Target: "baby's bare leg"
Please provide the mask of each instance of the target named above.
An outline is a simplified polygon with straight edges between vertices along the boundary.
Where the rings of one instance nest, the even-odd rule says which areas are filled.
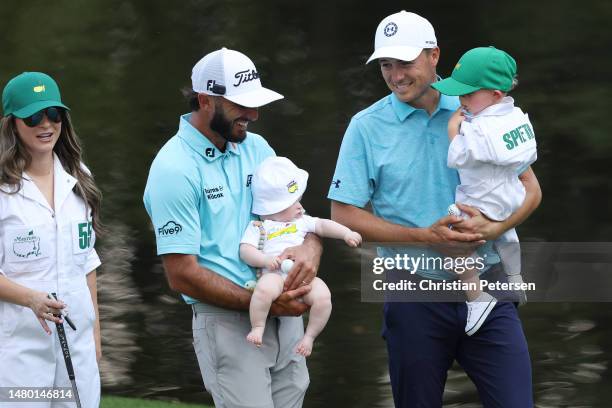
[[[278,298],[282,292],[284,280],[281,275],[274,273],[264,273],[258,281],[251,299],[250,304],[249,311],[252,330],[247,336],[247,340],[257,346],[261,346],[267,316],[272,302]]]
[[[332,308],[330,292],[326,284],[320,278],[315,278],[312,282],[312,290],[303,297],[305,303],[311,306],[308,323],[305,334],[303,338],[296,347],[296,352],[307,357],[311,354],[314,340],[324,328],[330,316]]]

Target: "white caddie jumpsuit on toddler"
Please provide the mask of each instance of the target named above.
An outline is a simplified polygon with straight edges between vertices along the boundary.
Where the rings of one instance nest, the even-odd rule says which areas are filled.
[[[54,211],[31,179],[24,173],[21,190],[15,194],[0,193],[0,273],[18,284],[47,293],[55,292],[58,298],[68,305],[70,317],[78,330],[74,331],[64,322],[64,325],[81,402],[84,408],[98,408],[100,399],[100,378],[96,359],[94,335],[95,311],[85,276],[101,264],[94,247],[95,235],[92,228],[90,212],[86,208],[84,201],[72,191],[77,181],[64,170],[58,158],[54,155]],[[46,334],[30,308],[0,301],[0,387],[71,387],[54,323],[47,321],[53,335]],[[58,401],[52,402],[0,402],[0,407],[38,408],[47,407],[75,407],[75,402]],[[1,186],[2,190],[11,192],[10,187]]]
[[[525,188],[518,178],[519,174],[526,170],[537,158],[535,133],[528,117],[520,108],[514,106],[514,100],[510,97],[504,97],[500,103],[488,107],[476,115],[467,118],[462,122],[459,134],[454,138],[449,147],[447,165],[459,171],[461,185],[456,188],[455,202],[476,207],[489,218],[496,221],[504,221],[522,205],[526,195]],[[507,275],[520,275],[520,252],[518,236],[515,229],[510,229],[496,240],[495,245]]]

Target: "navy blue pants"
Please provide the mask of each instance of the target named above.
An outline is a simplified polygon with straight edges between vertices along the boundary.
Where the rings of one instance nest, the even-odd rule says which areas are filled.
[[[442,407],[442,398],[448,370],[456,359],[476,386],[484,408],[533,408],[531,365],[526,341],[516,307],[511,302],[499,302],[477,333],[470,337],[464,334],[467,312],[465,302],[436,302],[426,303],[390,302],[385,304],[383,336],[386,340],[389,357],[389,369],[395,406],[402,408],[433,408]]]

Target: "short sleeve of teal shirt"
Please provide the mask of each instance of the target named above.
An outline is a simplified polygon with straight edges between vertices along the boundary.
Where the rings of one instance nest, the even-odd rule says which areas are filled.
[[[194,183],[198,174],[187,166],[179,165],[174,159],[165,161],[158,156],[152,165],[145,195],[145,205],[151,218],[157,240],[157,255],[172,253],[198,255],[200,251],[200,241],[201,231],[199,210],[199,186]]]
[[[374,191],[375,178],[373,172],[369,145],[359,127],[359,122],[353,118],[350,123],[346,131],[341,147],[333,182],[329,194],[329,198],[348,204],[363,208],[370,200]],[[343,184],[341,189],[339,184]]]

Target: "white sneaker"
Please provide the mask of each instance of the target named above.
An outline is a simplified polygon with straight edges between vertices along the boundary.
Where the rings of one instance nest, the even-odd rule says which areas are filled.
[[[497,302],[497,299],[485,292],[483,292],[478,298],[477,300],[470,302],[466,302],[467,306],[467,320],[465,328],[465,332],[469,337],[476,333],[485,321]]]

